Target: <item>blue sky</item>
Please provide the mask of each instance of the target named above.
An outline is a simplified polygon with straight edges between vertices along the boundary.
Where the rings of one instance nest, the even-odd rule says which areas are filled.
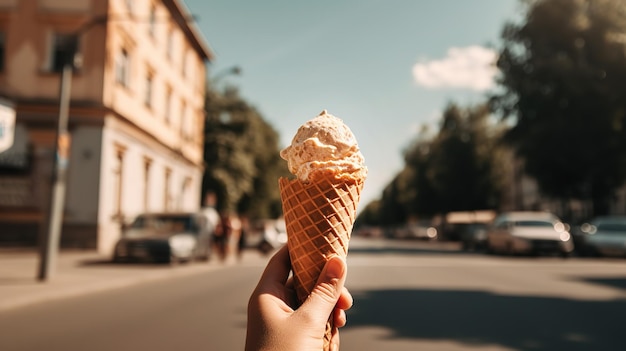
[[[308,1],[278,0],[253,1],[235,0],[183,0],[190,12],[198,17],[197,25],[217,57],[209,65],[209,77],[223,76],[217,83],[221,87],[227,84],[237,86],[245,100],[257,108],[262,115],[280,133],[282,146],[286,146],[300,125],[324,109],[343,120],[355,134],[369,169],[369,176],[362,195],[361,209],[370,201],[380,197],[384,188],[403,167],[402,152],[416,135],[420,125],[436,123],[447,103],[451,101],[464,105],[481,101],[491,87],[495,70],[488,66],[496,57],[493,49],[499,47],[499,37],[504,22],[519,17],[519,0],[328,0]],[[239,76],[221,74],[233,66],[239,66],[243,71]]]

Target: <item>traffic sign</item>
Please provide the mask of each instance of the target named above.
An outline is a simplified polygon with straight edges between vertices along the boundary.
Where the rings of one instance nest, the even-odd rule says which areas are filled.
[[[0,153],[5,151],[12,147],[14,141],[16,114],[14,106],[6,100],[0,99]]]

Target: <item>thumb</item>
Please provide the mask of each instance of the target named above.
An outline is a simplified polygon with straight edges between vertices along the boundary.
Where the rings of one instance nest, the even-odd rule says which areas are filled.
[[[333,310],[342,292],[346,277],[346,273],[347,267],[344,259],[338,256],[333,256],[326,264],[321,273],[315,286],[310,295],[298,310],[308,314],[322,325],[327,321]]]

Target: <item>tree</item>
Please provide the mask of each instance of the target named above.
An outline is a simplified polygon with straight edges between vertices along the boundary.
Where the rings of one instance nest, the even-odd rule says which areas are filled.
[[[466,211],[498,208],[500,200],[501,190],[504,184],[502,167],[506,167],[502,161],[502,149],[499,143],[502,128],[490,121],[491,113],[486,104],[462,108],[451,102],[443,114],[439,131],[433,136],[425,126],[404,153],[405,166],[384,189],[381,200],[367,207],[358,220],[364,224],[395,225],[403,223],[410,219],[425,218],[452,211]]]
[[[453,211],[465,211],[492,208],[497,208],[499,202],[501,180],[495,177],[494,159],[497,137],[493,134],[494,128],[489,123],[490,110],[484,105],[480,105],[463,109],[451,102],[444,112],[439,133],[432,141],[426,162],[422,166],[425,170],[424,174],[427,193],[431,192],[430,198],[434,201],[432,210],[441,213]]]
[[[429,176],[430,170],[430,158],[434,137],[427,126],[423,126],[416,138],[404,153],[405,169],[411,170],[405,172],[413,175],[410,184],[411,191],[408,192],[410,197],[407,202],[411,213],[420,214],[423,216],[432,216],[438,213],[440,207],[438,198]]]
[[[252,219],[261,218],[277,218],[282,212],[277,178],[288,173],[286,164],[279,156],[278,133],[256,110],[245,102],[234,88],[227,88],[223,94],[207,89],[206,103],[205,140],[204,150],[205,170],[202,193],[214,192],[218,197],[218,209],[244,214]]]
[[[526,172],[535,178],[544,194],[561,199],[593,199],[595,214],[606,213],[611,195],[626,179],[626,33],[626,7],[622,0],[527,0],[525,17],[522,23],[507,23],[502,32],[503,45],[497,64],[502,73],[499,82],[502,91],[491,98],[492,107],[505,119],[512,119],[512,127],[505,138],[525,161]]]
[[[364,207],[355,221],[354,226],[354,230],[366,226],[380,226],[381,224],[380,214],[381,214],[380,208],[381,204],[381,200],[373,200]]]

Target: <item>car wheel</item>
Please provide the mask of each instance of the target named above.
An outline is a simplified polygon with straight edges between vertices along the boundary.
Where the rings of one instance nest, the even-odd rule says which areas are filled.
[[[159,257],[155,258],[156,263],[163,264],[170,264],[176,261],[176,260],[174,257],[170,256],[161,256],[163,257]]]
[[[210,244],[205,247],[204,255],[203,253],[202,260],[204,262],[208,262],[211,260],[212,252],[212,244],[211,246]]]
[[[205,262],[209,262],[210,260],[210,249],[206,249],[204,253],[200,256],[198,258],[199,261]]]
[[[490,255],[494,255],[495,253],[495,251],[491,244],[488,241],[485,245],[484,250],[486,254]]]
[[[514,247],[515,246],[511,243],[513,242],[508,242],[506,246],[506,254],[513,256],[517,255],[516,254]]]

